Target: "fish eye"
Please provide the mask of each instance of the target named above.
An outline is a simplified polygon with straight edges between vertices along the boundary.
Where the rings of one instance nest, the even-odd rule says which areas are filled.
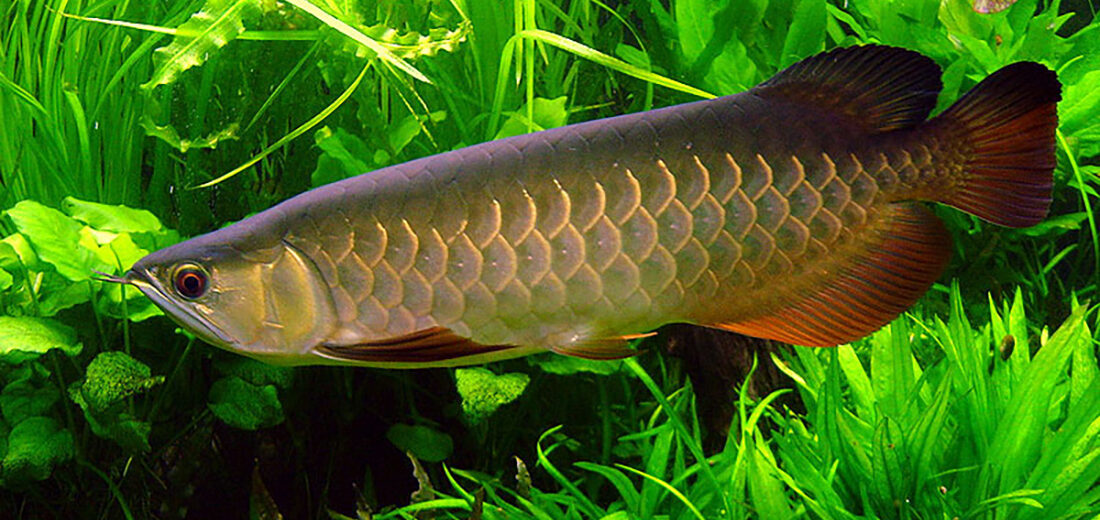
[[[177,268],[174,275],[174,288],[179,295],[187,299],[196,299],[202,296],[206,291],[208,283],[208,278],[206,273],[198,266],[191,264],[187,264]]]

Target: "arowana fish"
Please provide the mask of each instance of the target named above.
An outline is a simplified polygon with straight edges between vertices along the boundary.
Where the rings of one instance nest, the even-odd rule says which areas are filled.
[[[1034,62],[1015,63],[993,73],[940,115],[927,120],[942,86],[939,66],[918,53],[882,45],[836,49],[796,63],[764,83],[739,94],[568,126],[477,145],[381,169],[309,191],[228,227],[152,253],[135,264],[125,276],[178,323],[213,345],[276,364],[345,364],[410,368],[469,364],[547,351],[600,359],[631,355],[627,341],[670,322],[687,322],[795,344],[825,346],[853,341],[878,329],[914,303],[942,272],[953,248],[943,224],[920,200],[944,203],[1005,227],[1025,227],[1043,220],[1050,205],[1060,84],[1053,72]]]

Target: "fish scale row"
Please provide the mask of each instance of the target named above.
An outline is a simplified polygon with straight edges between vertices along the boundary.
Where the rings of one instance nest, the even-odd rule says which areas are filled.
[[[599,177],[583,175],[566,190],[560,182],[543,183],[533,192],[517,182],[486,186],[483,194],[441,192],[439,199],[483,200],[482,205],[467,203],[460,216],[436,211],[430,219],[397,219],[385,223],[370,217],[350,234],[336,232],[337,226],[359,221],[360,216],[335,213],[318,222],[306,249],[329,285],[342,324],[351,331],[377,336],[436,325],[447,326],[466,336],[476,329],[479,341],[500,342],[540,339],[513,337],[535,320],[548,325],[535,333],[548,337],[571,332],[566,324],[579,315],[602,316],[609,331],[681,310],[686,299],[711,299],[722,286],[749,289],[793,269],[793,259],[826,253],[847,226],[859,224],[874,194],[874,180],[860,167],[850,167],[847,181],[827,154],[815,159],[809,171],[796,156],[784,161],[780,170],[760,155],[746,162],[726,154],[706,164],[697,156],[691,156],[692,166],[673,173],[661,160],[644,177],[645,189],[636,174],[623,166]]]

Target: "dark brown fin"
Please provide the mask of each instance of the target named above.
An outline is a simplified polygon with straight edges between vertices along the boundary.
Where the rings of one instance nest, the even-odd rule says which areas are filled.
[[[930,210],[914,202],[891,204],[878,232],[878,239],[870,243],[847,265],[841,267],[820,290],[772,314],[737,323],[718,324],[714,326],[751,336],[810,346],[831,346],[856,340],[880,328],[908,308],[926,292],[945,267],[951,252],[951,240],[942,223]]]
[[[641,351],[630,348],[629,341],[654,336],[655,332],[636,334],[590,340],[567,346],[550,348],[553,352],[574,357],[593,360],[613,360],[622,359],[638,355]]]
[[[858,47],[840,48],[805,59],[792,65],[752,90],[762,97],[804,104],[813,109],[822,109],[843,115],[848,121],[873,133],[913,127],[923,122],[934,107],[939,93],[942,88],[941,69],[930,59],[916,52],[888,46],[869,45]]]
[[[1037,63],[1022,62],[1007,66],[989,76],[933,121],[933,128],[944,127],[953,138],[957,133],[967,145],[968,153],[964,172],[956,188],[937,200],[999,225],[1011,227],[1028,227],[1044,219],[1051,203],[1052,173],[1055,166],[1055,132],[1058,123],[1056,105],[1061,98],[1061,85],[1054,72]]]
[[[352,345],[322,345],[314,349],[318,354],[327,358],[346,362],[379,365],[391,364],[412,367],[419,365],[426,366],[462,365],[460,359],[517,349],[519,348],[509,345],[483,345],[457,335],[449,329],[442,327],[433,327],[404,335]],[[513,356],[504,355],[501,359]]]

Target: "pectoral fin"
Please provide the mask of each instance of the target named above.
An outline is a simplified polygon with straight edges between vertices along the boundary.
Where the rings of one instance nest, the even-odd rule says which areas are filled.
[[[519,347],[511,345],[483,345],[461,336],[444,327],[432,327],[408,334],[349,345],[323,344],[314,348],[314,353],[327,359],[343,364],[392,368],[418,368],[462,366],[518,357],[540,351],[534,347]]]
[[[876,232],[876,238],[865,244],[861,251],[825,279],[823,284],[809,293],[793,299],[789,305],[769,314],[734,323],[713,324],[712,326],[751,336],[807,346],[830,346],[850,342],[865,336],[884,326],[909,307],[926,292],[945,267],[951,252],[951,240],[941,221],[928,209],[917,203],[901,203],[891,206]]]

